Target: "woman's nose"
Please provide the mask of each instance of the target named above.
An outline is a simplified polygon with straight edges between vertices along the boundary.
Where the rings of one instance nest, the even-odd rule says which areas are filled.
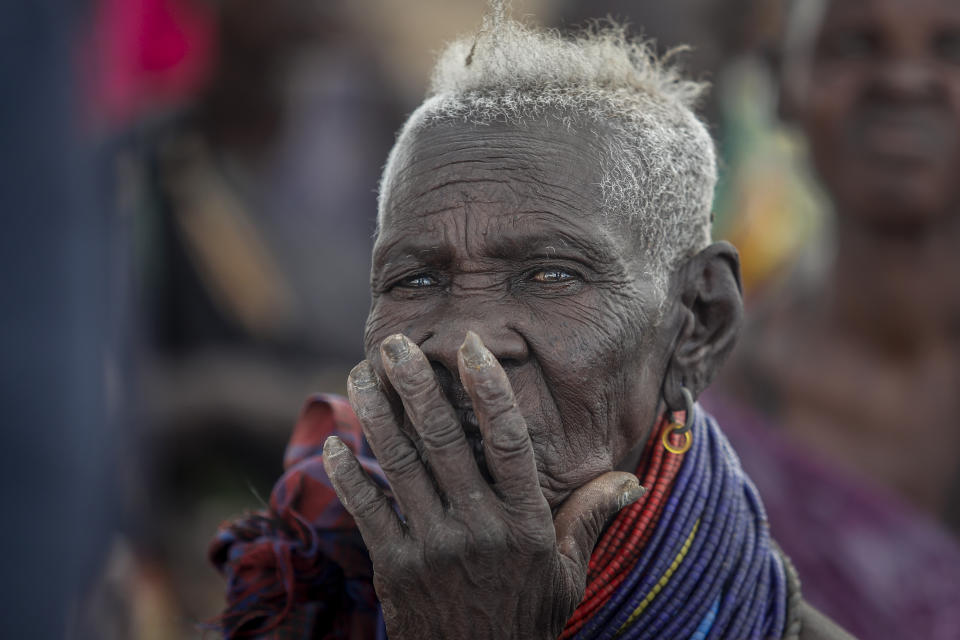
[[[937,74],[929,62],[914,56],[892,56],[877,66],[874,76],[874,91],[889,100],[912,101],[925,100],[935,96],[940,88],[937,79]]]
[[[502,325],[494,327],[486,326],[481,322],[466,322],[453,325],[448,327],[442,326],[435,328],[419,346],[429,361],[444,368],[457,378],[458,366],[457,354],[468,330],[475,332],[504,368],[508,370],[521,364],[529,358],[529,347],[522,335],[513,329]]]

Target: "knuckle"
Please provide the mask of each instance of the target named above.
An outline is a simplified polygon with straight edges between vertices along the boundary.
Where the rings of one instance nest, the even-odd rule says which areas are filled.
[[[487,437],[485,441],[494,452],[501,455],[520,454],[525,454],[530,446],[529,435],[516,418],[500,421]]]
[[[503,411],[512,408],[515,404],[513,392],[506,380],[497,377],[493,377],[478,382],[475,386],[475,390],[478,400],[492,410],[498,410]]]
[[[364,427],[371,428],[376,428],[382,425],[392,422],[394,418],[392,410],[388,404],[383,402],[353,402],[351,406]]]
[[[382,497],[371,489],[368,488],[359,494],[352,507],[352,512],[355,518],[361,520],[370,520],[387,508],[387,503]]]
[[[452,451],[462,446],[467,446],[462,432],[457,428],[452,428],[451,427],[429,430],[425,430],[421,435],[423,442],[428,449],[434,451]]]
[[[338,494],[342,503],[355,518],[365,519],[381,510],[385,502],[382,493],[364,478],[352,474],[351,477],[339,479],[340,490]]]
[[[459,444],[463,438],[461,426],[450,408],[441,406],[431,406],[424,411],[420,419],[420,435],[426,445],[432,449],[445,449]]]
[[[432,369],[425,362],[415,361],[397,371],[395,385],[398,392],[408,400],[420,400],[434,392],[436,385],[436,379]]]
[[[417,417],[425,431],[438,431],[444,428],[449,428],[450,424],[456,422],[456,418],[451,407],[440,402],[431,402],[421,407]]]
[[[442,523],[431,527],[425,539],[425,556],[428,564],[436,568],[442,568],[458,562],[465,556],[468,546],[466,533],[461,529],[448,526]]]
[[[400,476],[407,476],[413,474],[420,466],[420,458],[416,450],[410,443],[395,439],[384,444],[378,461],[385,472]]]
[[[508,537],[506,529],[502,527],[494,525],[489,525],[476,528],[472,531],[472,541],[477,553],[482,556],[491,556],[498,555],[508,546]]]

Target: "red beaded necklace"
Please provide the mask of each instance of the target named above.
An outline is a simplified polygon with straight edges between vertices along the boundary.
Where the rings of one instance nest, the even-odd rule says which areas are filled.
[[[588,572],[585,595],[560,636],[560,640],[566,640],[576,634],[607,601],[628,575],[641,551],[651,536],[666,500],[669,495],[685,454],[675,454],[658,445],[666,429],[671,429],[671,422],[663,415],[651,435],[637,469],[637,476],[648,492],[636,502],[622,510],[602,535],[591,557]]]

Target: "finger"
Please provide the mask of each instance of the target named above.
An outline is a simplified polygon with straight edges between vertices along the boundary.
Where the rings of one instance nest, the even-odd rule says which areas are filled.
[[[473,402],[483,439],[486,462],[500,492],[505,498],[538,504],[543,501],[534,453],[525,421],[516,404],[512,388],[506,375],[496,358],[484,345],[476,333],[469,331],[458,353],[458,367],[462,381]]]
[[[601,532],[608,521],[624,507],[634,502],[645,494],[646,489],[640,485],[636,476],[623,472],[610,471],[600,476],[577,489],[561,506],[554,519],[559,552],[573,561],[585,575],[590,558]]]
[[[481,475],[456,413],[443,393],[429,362],[417,346],[403,335],[397,334],[386,338],[381,346],[385,370],[390,381],[403,403],[406,414],[423,442],[428,464],[439,486],[451,504],[468,504],[489,493],[489,487]]]
[[[418,524],[432,520],[442,511],[442,504],[434,486],[415,446],[401,429],[376,373],[367,361],[363,361],[350,372],[348,379],[348,396],[372,450],[388,480],[394,495],[409,525],[416,531]]]
[[[342,504],[353,517],[368,548],[385,541],[394,540],[404,534],[402,525],[389,500],[377,484],[369,478],[347,446],[337,436],[331,436],[324,442],[323,455],[324,468]]]

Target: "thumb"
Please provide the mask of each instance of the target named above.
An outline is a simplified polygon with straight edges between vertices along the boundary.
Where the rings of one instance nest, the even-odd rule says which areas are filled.
[[[574,561],[585,574],[593,550],[604,526],[620,509],[634,502],[646,493],[646,489],[640,485],[637,477],[630,473],[611,471],[598,477],[579,488],[565,501],[558,511],[554,519],[559,552]]]

